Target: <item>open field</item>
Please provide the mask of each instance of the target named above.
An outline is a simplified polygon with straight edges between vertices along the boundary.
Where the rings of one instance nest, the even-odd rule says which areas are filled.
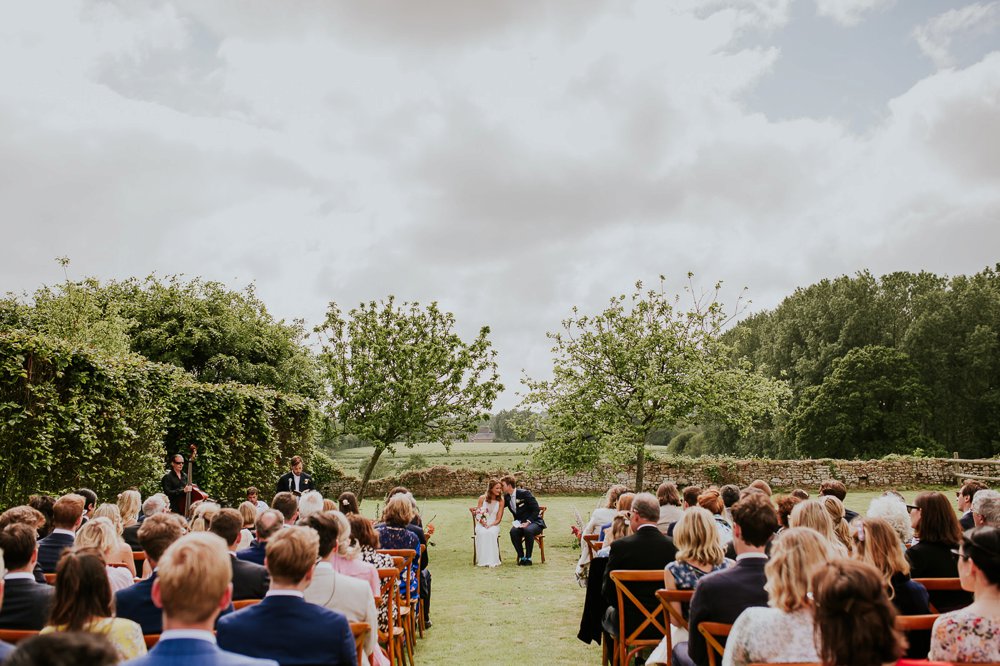
[[[575,507],[585,520],[600,498],[592,496],[542,497],[538,501],[547,507],[546,564],[542,565],[536,549],[536,565],[530,568],[515,566],[513,548],[507,535],[510,519],[508,515],[501,531],[501,553],[505,564],[496,569],[475,568],[472,564],[472,523],[467,507],[474,505],[474,497],[420,500],[421,512],[426,520],[432,518],[437,529],[430,552],[433,583],[432,619],[434,623],[426,638],[417,642],[416,663],[429,666],[448,666],[473,663],[508,664],[600,664],[600,646],[583,644],[576,638],[585,592],[575,582],[573,571],[579,552],[570,533]],[[851,508],[864,513],[870,500],[882,492],[851,492],[846,503]],[[361,510],[370,517],[375,510],[376,503],[368,499]],[[918,490],[903,492],[909,502]]]

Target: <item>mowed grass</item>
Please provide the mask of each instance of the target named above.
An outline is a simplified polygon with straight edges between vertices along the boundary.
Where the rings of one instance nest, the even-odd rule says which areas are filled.
[[[429,666],[444,666],[474,664],[520,665],[553,664],[600,664],[601,646],[584,644],[576,638],[585,592],[576,582],[573,573],[579,552],[571,535],[575,508],[585,521],[600,499],[595,496],[539,496],[540,504],[547,506],[546,561],[543,565],[536,547],[534,567],[518,567],[508,533],[511,517],[507,514],[501,527],[501,553],[504,565],[495,569],[473,567],[472,521],[467,507],[475,505],[475,498],[418,499],[425,521],[432,519],[436,529],[430,551],[433,591],[431,614],[434,625],[416,645],[415,662]],[[863,513],[871,500],[882,491],[849,493],[846,506]],[[366,500],[361,510],[371,517],[376,502]],[[910,502],[919,490],[902,492]]]
[[[417,444],[410,448],[400,444],[394,454],[387,452],[382,454],[379,464],[385,461],[384,469],[391,473],[404,469],[415,468],[410,458],[417,457],[421,468],[441,465],[457,468],[461,467],[478,470],[508,470],[525,469],[530,466],[530,451],[532,443],[474,442],[458,442],[451,444],[450,451],[440,443],[430,442]],[[361,465],[369,459],[374,451],[373,446],[338,450],[333,457],[346,471],[358,473]]]

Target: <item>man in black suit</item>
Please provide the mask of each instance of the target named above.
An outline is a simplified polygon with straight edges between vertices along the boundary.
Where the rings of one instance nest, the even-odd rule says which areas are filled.
[[[238,511],[230,508],[222,509],[214,516],[210,525],[209,531],[223,538],[226,542],[229,551],[232,567],[233,600],[252,599],[262,599],[268,590],[269,584],[269,578],[265,567],[236,557],[236,547],[239,540],[243,522],[242,517]]]
[[[0,533],[0,550],[3,554],[5,565],[8,570],[2,581],[2,594],[5,600],[0,610],[0,629],[39,630],[46,624],[54,591],[53,586],[38,583],[32,574],[37,559],[38,551],[35,528],[21,523],[14,523],[6,526]]]
[[[662,534],[658,528],[659,514],[659,503],[656,497],[650,493],[639,493],[633,499],[629,514],[630,526],[633,533],[627,537],[614,541],[611,545],[602,585],[602,593],[609,606],[603,625],[606,631],[613,636],[618,635],[618,604],[616,586],[609,573],[616,570],[653,570],[662,572],[668,563],[674,561],[677,551],[672,539]],[[655,592],[663,587],[662,576],[658,582],[629,584],[629,588],[646,609],[657,609],[659,605]],[[642,623],[643,613],[630,601],[625,608],[625,628],[630,633]],[[659,631],[651,625],[644,629],[643,637],[656,638]]]
[[[116,616],[138,622],[144,634],[158,634],[162,632],[162,610],[154,604],[151,594],[153,585],[157,578],[157,565],[163,554],[171,544],[180,539],[187,530],[187,525],[179,515],[167,512],[162,512],[148,517],[141,525],[138,535],[140,544],[145,553],[153,573],[149,578],[142,580],[127,588],[118,591],[115,595]]]
[[[290,471],[282,476],[280,478],[276,485],[276,493],[287,492],[292,492],[297,496],[308,490],[315,490],[314,484],[311,476],[303,471],[303,462],[301,456],[293,456],[290,461]]]
[[[842,481],[835,479],[826,479],[821,484],[819,494],[821,496],[831,495],[837,497],[843,504],[846,498],[847,490],[846,486]],[[860,515],[845,506],[845,519],[849,524]]]
[[[690,607],[689,620],[689,641],[674,644],[673,662],[679,666],[706,666],[709,662],[706,641],[697,628],[700,622],[716,622],[732,624],[747,607],[767,605],[768,596],[764,588],[766,581],[764,568],[767,561],[766,546],[779,527],[777,513],[768,496],[761,492],[746,493],[732,508],[733,535],[737,556],[737,566],[704,576],[697,583]]]
[[[75,533],[82,521],[85,505],[85,500],[82,496],[74,494],[68,494],[59,498],[53,506],[52,532],[38,543],[38,561],[44,573],[55,573],[56,567],[63,551],[73,546],[75,539]]]
[[[192,489],[187,474],[184,470],[185,459],[183,455],[178,453],[171,457],[170,468],[162,478],[160,483],[162,492],[169,498],[171,511],[183,516],[185,512],[187,495]]]
[[[506,475],[501,481],[505,505],[513,516],[514,520],[510,533],[511,540],[517,553],[519,566],[532,566],[531,560],[535,538],[547,527],[539,514],[539,505],[530,491],[525,489],[518,489],[516,479],[510,475]]]

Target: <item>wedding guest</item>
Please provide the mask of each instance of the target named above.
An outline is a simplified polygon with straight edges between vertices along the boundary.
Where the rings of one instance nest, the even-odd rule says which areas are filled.
[[[810,495],[806,490],[799,488],[792,490],[791,495],[800,499],[801,500],[806,500],[810,499]]]
[[[700,486],[686,486],[682,492],[682,509],[685,510],[694,506],[697,506],[697,498],[703,491]]]
[[[610,528],[605,531],[605,537],[601,547],[594,556],[596,558],[608,558],[610,554],[610,549],[614,542],[631,535],[630,518],[630,513],[624,511],[616,514],[612,519],[610,524]]]
[[[705,509],[712,515],[723,549],[732,541],[732,529],[722,516],[725,506],[719,491],[710,489],[698,496],[698,506]]]
[[[904,500],[900,499],[895,495],[887,493],[870,501],[866,516],[868,518],[876,518],[883,519],[893,527],[903,545],[910,543],[913,537],[913,530],[909,513]]]
[[[591,551],[583,537],[587,535],[598,533],[604,525],[610,524],[617,512],[616,506],[619,498],[627,489],[625,485],[616,484],[609,487],[599,507],[593,510],[586,525],[582,529],[580,541],[581,554],[577,564],[576,571],[578,577],[582,575],[584,568],[591,559]]]
[[[159,576],[159,564],[167,549],[187,532],[187,524],[179,514],[167,511],[162,511],[146,518],[142,523],[138,535],[142,550],[146,553],[151,572],[149,577],[115,593],[115,605],[117,616],[135,621],[140,625],[144,634],[159,634],[163,629],[163,612],[153,599],[153,587]]]
[[[323,510],[323,496],[317,491],[311,490],[303,493],[299,499],[298,507],[299,511],[297,522],[303,525],[310,515],[317,513]]]
[[[52,532],[38,542],[38,561],[44,573],[54,573],[60,557],[65,549],[72,547],[75,540],[75,534],[82,521],[85,499],[77,494],[66,494],[57,499],[53,506]]]
[[[84,498],[85,501],[83,519],[82,523],[86,523],[93,515],[93,513],[97,506],[98,500],[96,493],[89,489],[85,488],[81,488],[73,492],[78,495]]]
[[[209,525],[214,517],[222,507],[215,502],[205,501],[201,501],[193,504],[192,513],[189,523],[189,531],[196,532],[207,531]]]
[[[120,658],[117,649],[105,636],[83,632],[59,632],[37,636],[21,642],[3,663],[6,666],[112,666],[118,663]]]
[[[236,558],[258,564],[263,566],[266,554],[266,544],[271,537],[282,529],[284,521],[283,514],[273,509],[268,509],[258,515],[255,525],[256,538],[247,549],[236,552]]]
[[[106,577],[110,584],[112,594],[133,584],[133,573],[127,567],[118,566],[119,550],[121,543],[118,539],[111,522],[106,518],[98,517],[90,520],[78,530],[73,550],[92,549],[99,552],[106,565]],[[128,555],[131,557],[131,548]]]
[[[258,513],[256,507],[250,501],[245,501],[239,505],[238,510],[242,519],[242,525],[240,533],[240,538],[237,545],[237,551],[249,548],[254,538],[253,531]]]
[[[822,496],[820,500],[829,515],[833,530],[838,540],[847,550],[848,555],[853,553],[854,544],[848,523],[845,518],[845,508],[841,501],[833,495]]]
[[[33,573],[37,558],[37,541],[34,527],[21,523],[11,523],[0,529],[0,554],[5,559],[6,573],[0,572],[3,602],[0,608],[0,629],[31,630],[36,631],[41,629],[46,623],[54,592],[53,586],[35,581]]]
[[[1000,527],[1000,492],[990,489],[978,491],[972,503],[972,509],[975,526],[987,526]]]
[[[380,545],[378,535],[374,528],[371,520],[357,513],[351,513],[346,516],[350,526],[350,533],[345,535],[342,531],[338,533],[338,552],[354,547],[359,549],[360,553],[359,558],[377,569],[387,569],[394,568],[394,563],[392,557],[386,554],[376,552]],[[383,632],[387,631],[388,623],[389,591],[387,590],[381,597],[378,607],[378,614],[379,630]],[[398,610],[394,605],[394,625],[398,616]]]
[[[665,536],[670,529],[671,525],[679,520],[684,513],[681,507],[681,499],[680,494],[675,484],[669,481],[665,481],[658,486],[656,494],[660,505],[660,518],[657,524],[658,528]]]
[[[931,659],[956,662],[1000,662],[1000,530],[994,527],[985,526],[975,528],[964,533],[958,553],[959,558],[958,569],[963,589],[974,593],[974,602],[966,608],[942,614],[936,621],[932,630]]]
[[[100,517],[108,519],[112,524],[118,544],[118,549],[109,560],[110,562],[123,564],[130,572],[133,577],[136,575],[133,553],[133,549],[125,540],[123,535],[124,527],[124,521],[116,504],[105,503],[98,506],[93,515],[95,518]]]
[[[34,494],[29,497],[28,506],[40,512],[44,517],[44,524],[38,530],[38,539],[42,539],[50,533],[53,528],[52,524],[53,508],[56,498],[47,494]]]
[[[268,504],[261,499],[259,499],[259,489],[251,485],[246,491],[246,497],[249,502],[254,505],[258,513],[268,510]]]
[[[972,509],[972,503],[975,496],[979,491],[988,489],[988,486],[978,480],[966,479],[960,489],[956,494],[956,500],[958,509],[962,514],[959,522],[963,531],[970,529],[975,526]]]
[[[626,492],[620,494],[615,505],[615,511],[606,523],[602,524],[598,531],[600,541],[607,542],[607,534],[611,527],[614,517],[622,513],[628,513],[636,493]]]
[[[895,662],[904,653],[906,640],[894,625],[896,613],[886,594],[884,583],[878,572],[869,564],[841,557],[815,570],[810,580],[814,599],[813,605],[820,660],[825,666],[881,666]]]
[[[933,578],[958,577],[957,559],[953,553],[962,541],[962,531],[954,511],[946,496],[939,492],[930,491],[918,493],[910,512],[912,526],[919,541],[905,551],[911,567],[910,575],[916,578]],[[971,594],[963,591],[931,591],[930,601],[941,613],[966,606],[972,602]]]
[[[841,481],[834,479],[827,479],[820,484],[819,496],[833,495],[843,503],[845,502],[847,491],[846,485]],[[845,519],[849,524],[860,515],[852,510],[847,509],[845,504]]]
[[[123,527],[121,536],[133,551],[140,550],[137,534],[140,526],[139,515],[142,505],[141,496],[138,491],[129,489],[119,494],[117,498],[117,503]]]
[[[91,548],[64,552],[58,565],[54,599],[48,623],[40,632],[44,634],[54,631],[84,631],[107,636],[118,652],[121,659],[131,659],[147,652],[140,626],[131,620],[114,617],[113,598],[101,553]]]
[[[778,520],[780,527],[778,533],[789,527],[790,514],[794,508],[802,499],[793,495],[777,495],[773,497],[774,503],[777,509]]]
[[[741,495],[740,488],[734,484],[725,484],[719,491],[725,506],[722,516],[731,525],[731,508],[739,499]]]
[[[761,479],[757,479],[752,482],[749,485],[750,488],[755,488],[761,491],[768,497],[772,497],[772,489],[768,483]]]
[[[334,500],[327,498],[323,499],[322,511],[324,512],[337,510],[337,504]]]
[[[269,580],[265,567],[236,557],[236,548],[238,544],[243,519],[238,510],[227,508],[219,511],[213,518],[208,531],[219,536],[225,541],[230,555],[230,562],[232,569],[233,600],[252,599],[262,599],[269,588]]]
[[[383,511],[383,524],[377,528],[382,549],[412,549],[418,554],[415,558],[411,567],[410,594],[413,598],[417,597],[418,587],[420,542],[418,537],[407,529],[412,513],[412,505],[404,495],[396,495],[388,501]],[[401,595],[407,595],[405,578],[401,575],[400,588]],[[373,589],[377,589],[377,573],[372,569],[374,576],[372,580]],[[334,561],[335,567],[344,566],[338,563],[342,561],[343,555],[339,555]],[[338,571],[346,572],[338,567]]]
[[[279,492],[274,497],[271,504],[273,509],[281,513],[285,527],[293,526],[297,521],[299,514],[298,498],[292,492]]]
[[[29,506],[22,505],[10,508],[0,514],[0,530],[11,524],[23,524],[34,530],[37,534],[41,534],[41,529],[45,522],[45,517],[40,511]],[[41,584],[46,584],[45,574],[36,560],[32,573],[35,581]],[[44,537],[38,537],[39,541]]]
[[[355,494],[349,491],[345,491],[339,495],[337,502],[338,509],[348,517],[352,514],[356,514],[360,513],[358,500]]]
[[[790,516],[790,527],[808,527],[817,531],[828,541],[835,557],[848,557],[848,550],[840,541],[834,530],[831,518],[821,500],[808,500],[799,503],[794,507]]]

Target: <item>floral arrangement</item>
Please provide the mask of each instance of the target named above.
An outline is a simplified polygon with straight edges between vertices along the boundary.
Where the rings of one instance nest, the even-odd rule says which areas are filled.
[[[583,523],[581,516],[578,510],[574,506],[575,524],[570,526],[571,532],[576,541],[575,547],[580,547],[580,541],[582,537]]]
[[[488,507],[483,506],[476,509],[474,513],[476,521],[485,527],[487,526],[488,514]]]

